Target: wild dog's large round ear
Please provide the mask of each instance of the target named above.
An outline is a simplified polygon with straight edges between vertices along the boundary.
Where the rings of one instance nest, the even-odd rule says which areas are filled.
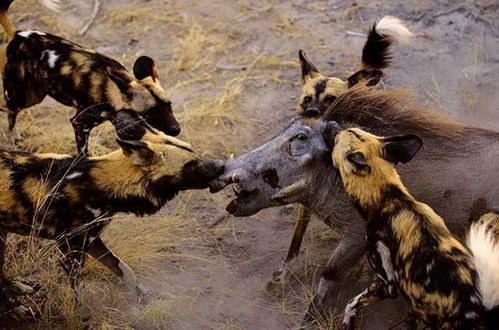
[[[120,146],[122,150],[124,155],[128,157],[132,162],[134,164],[138,166],[143,166],[152,165],[155,161],[156,157],[155,156],[155,152],[148,147],[146,143],[139,141],[135,141],[116,139],[117,142]]]
[[[133,68],[133,73],[137,80],[141,80],[148,77],[152,77],[153,81],[159,80],[159,75],[156,68],[155,63],[153,59],[147,56],[140,56],[135,62]]]
[[[335,121],[329,121],[326,123],[326,127],[324,131],[323,136],[325,142],[329,150],[333,150],[335,142],[335,138],[338,132],[342,130],[341,126]]]
[[[397,136],[385,138],[383,139],[384,147],[384,158],[389,161],[393,162],[394,164],[398,164],[400,162],[404,164],[408,162],[413,158],[423,145],[423,142],[418,136],[410,134],[412,135]]]
[[[380,80],[383,75],[383,71],[376,69],[363,69],[359,71],[358,71],[347,78],[348,86],[350,88],[356,85],[361,82],[362,82],[367,86],[373,86],[377,84]]]
[[[306,54],[303,50],[299,50],[299,58],[301,66],[302,74],[302,81],[304,81],[308,78],[312,78],[320,74],[316,67],[315,67],[309,59]]]

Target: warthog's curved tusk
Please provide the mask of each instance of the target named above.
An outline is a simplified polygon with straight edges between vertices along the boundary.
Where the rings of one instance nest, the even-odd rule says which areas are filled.
[[[302,191],[306,188],[306,179],[302,179],[298,181],[286,187],[285,187],[271,197],[272,200],[284,202],[288,198],[289,198],[298,193]]]

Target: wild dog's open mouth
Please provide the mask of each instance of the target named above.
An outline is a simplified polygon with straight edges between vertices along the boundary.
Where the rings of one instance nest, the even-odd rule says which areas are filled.
[[[236,197],[236,198],[229,203],[226,208],[226,212],[227,211],[231,214],[237,214],[242,205],[244,205],[247,200],[251,199],[254,194],[255,194],[257,190],[256,189],[251,191],[246,190],[239,185],[234,185],[233,188],[234,193]]]

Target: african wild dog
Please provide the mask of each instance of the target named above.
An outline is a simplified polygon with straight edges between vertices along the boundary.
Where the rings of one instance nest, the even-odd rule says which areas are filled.
[[[378,278],[368,288],[349,302],[344,312],[343,326],[354,329],[354,317],[361,307],[386,298],[395,298],[400,290],[414,316],[432,329],[479,329],[485,326],[490,329],[496,329],[499,321],[499,241],[491,227],[498,219],[496,214],[485,214],[480,222],[472,224],[468,237],[468,249],[452,236],[441,217],[436,214],[431,207],[415,199],[404,186],[395,168],[396,163],[410,161],[422,146],[422,140],[413,134],[386,138],[376,136],[355,127],[337,132],[332,158],[334,167],[338,169],[346,191],[357,210],[366,222],[368,259]]]
[[[320,73],[315,66],[308,58],[304,51],[299,50],[299,59],[301,64],[302,78],[302,92],[299,103],[296,109],[296,114],[308,117],[317,117],[327,110],[340,95],[350,88],[360,83],[368,85],[376,85],[380,80],[383,74],[382,70],[390,66],[390,49],[394,42],[405,43],[411,38],[412,34],[400,19],[392,16],[384,16],[375,23],[369,32],[363,48],[360,69],[345,80],[337,77],[328,77]],[[273,281],[279,283],[285,281],[288,265],[291,260],[298,256],[305,232],[311,217],[311,211],[300,205],[298,211],[293,237],[286,257],[280,269],[273,273]]]
[[[114,214],[120,212],[131,213],[142,216],[156,213],[181,190],[208,188],[208,182],[220,174],[224,166],[222,161],[205,159],[201,157],[186,143],[166,135],[150,126],[132,110],[125,110],[117,113],[113,122],[120,138],[116,140],[121,148],[106,155],[95,157],[77,157],[55,154],[33,154],[21,152],[0,151],[0,283],[8,283],[2,270],[6,236],[8,232],[57,240],[60,250],[66,255],[63,264],[73,284],[78,269],[84,264],[86,252],[99,260],[128,285],[140,290],[133,271],[106,247],[99,235]]]
[[[39,103],[48,95],[64,105],[74,107],[77,112],[71,120],[75,134],[78,152],[86,154],[89,134],[92,129],[106,120],[111,120],[117,111],[127,109],[140,113],[151,126],[173,137],[180,133],[180,127],[173,115],[170,100],[161,85],[154,61],[146,56],[139,57],[135,62],[133,69],[134,77],[118,62],[108,57],[60,37],[46,33],[32,30],[17,31],[6,13],[13,0],[5,0],[0,3],[0,22],[8,37],[8,42],[0,51],[0,70],[2,74],[5,99],[0,107],[8,113],[9,129],[11,133],[15,126],[17,114],[22,110]],[[57,0],[43,0],[46,5],[53,4]]]
[[[315,66],[308,58],[304,51],[299,50],[299,59],[301,64],[302,78],[302,92],[299,103],[296,110],[297,114],[302,115],[315,117],[321,114],[343,93],[349,88],[362,82],[368,85],[376,85],[380,80],[383,74],[382,70],[386,68],[390,65],[390,48],[394,42],[405,43],[409,41],[412,36],[412,34],[400,19],[392,16],[385,16],[374,24],[369,33],[363,48],[360,70],[349,76],[346,80],[336,77],[328,77],[319,72]]]

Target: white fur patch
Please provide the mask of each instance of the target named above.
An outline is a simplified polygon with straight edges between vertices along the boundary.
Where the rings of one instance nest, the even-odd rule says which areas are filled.
[[[82,172],[78,172],[76,171],[72,173],[71,173],[65,177],[67,178],[65,179],[71,180],[81,176],[82,174]]]
[[[26,31],[21,31],[17,33],[19,36],[27,38],[31,35],[34,34],[41,35],[39,36],[47,35],[44,33],[39,31],[33,30],[24,30]]]
[[[375,28],[378,34],[388,37],[392,38],[396,41],[401,43],[405,43],[409,42],[413,35],[413,34],[406,26],[403,21],[396,17],[392,16],[385,16],[379,20],[376,24]]]
[[[395,273],[393,269],[393,265],[392,265],[390,252],[388,248],[382,241],[378,241],[376,244],[377,250],[381,258],[382,264],[382,266],[387,276],[387,281],[391,282],[395,281]]]
[[[54,68],[55,66],[55,64],[59,57],[54,50],[48,50],[48,63],[50,68]]]
[[[481,222],[472,224],[467,239],[467,245],[473,256],[472,260],[476,267],[478,275],[478,290],[481,296],[481,300],[483,305],[487,310],[491,310],[499,305],[499,241],[495,238],[494,233],[490,230],[488,230],[489,222]]]

